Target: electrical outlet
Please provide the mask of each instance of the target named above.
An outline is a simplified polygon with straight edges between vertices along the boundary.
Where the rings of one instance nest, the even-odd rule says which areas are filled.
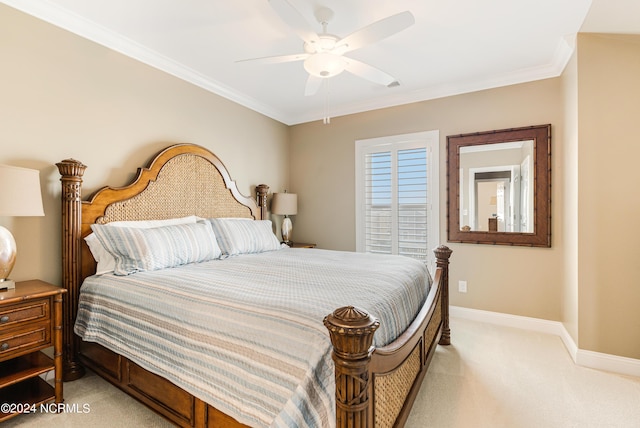
[[[467,291],[467,281],[464,281],[460,280],[458,284],[458,291],[462,293],[466,293]]]

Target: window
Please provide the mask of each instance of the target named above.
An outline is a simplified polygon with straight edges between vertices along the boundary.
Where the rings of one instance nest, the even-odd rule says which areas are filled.
[[[439,244],[439,209],[438,162],[439,131],[429,131],[425,132],[356,141],[356,250],[362,252],[404,255],[428,262],[433,267],[434,257],[432,250]]]

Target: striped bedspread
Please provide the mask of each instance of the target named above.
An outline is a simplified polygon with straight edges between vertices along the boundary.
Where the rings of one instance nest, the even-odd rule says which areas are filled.
[[[243,423],[258,427],[331,427],[335,425],[334,372],[329,336],[322,319],[338,307],[352,305],[365,309],[380,320],[381,326],[373,338],[379,347],[391,342],[408,326],[425,300],[430,283],[428,271],[422,263],[408,258],[322,250],[285,248],[280,250],[257,254],[250,254],[158,271],[136,273],[129,276],[102,275],[87,278],[82,285],[75,332],[85,340],[98,343],[130,359],[146,369],[163,377]]]

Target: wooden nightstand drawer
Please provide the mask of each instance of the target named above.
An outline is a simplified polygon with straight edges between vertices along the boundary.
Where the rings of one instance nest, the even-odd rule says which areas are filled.
[[[20,323],[24,323],[44,319],[49,319],[50,315],[49,299],[38,299],[40,300],[29,301],[14,305],[9,305],[5,307],[0,307],[0,327],[4,328],[8,328]]]
[[[31,351],[41,349],[51,344],[51,339],[50,335],[51,329],[49,319],[47,321],[33,325],[28,328],[22,329],[13,329],[9,331],[3,331],[0,335],[0,358],[3,359],[10,354],[20,354]]]

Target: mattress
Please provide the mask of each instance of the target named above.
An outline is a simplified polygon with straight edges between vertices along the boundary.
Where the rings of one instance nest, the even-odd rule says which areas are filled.
[[[334,369],[328,332],[323,324],[323,318],[338,307],[352,305],[365,309],[382,323],[373,339],[377,347],[388,344],[401,334],[412,321],[426,299],[431,283],[430,275],[422,262],[401,256],[378,255],[311,249],[284,248],[276,251],[244,255],[156,271],[142,272],[127,276],[97,275],[86,278],[81,288],[75,331],[83,340],[98,343],[130,359],[146,369],[167,379],[178,386],[245,424],[258,427],[331,427],[335,425],[335,400]]]

